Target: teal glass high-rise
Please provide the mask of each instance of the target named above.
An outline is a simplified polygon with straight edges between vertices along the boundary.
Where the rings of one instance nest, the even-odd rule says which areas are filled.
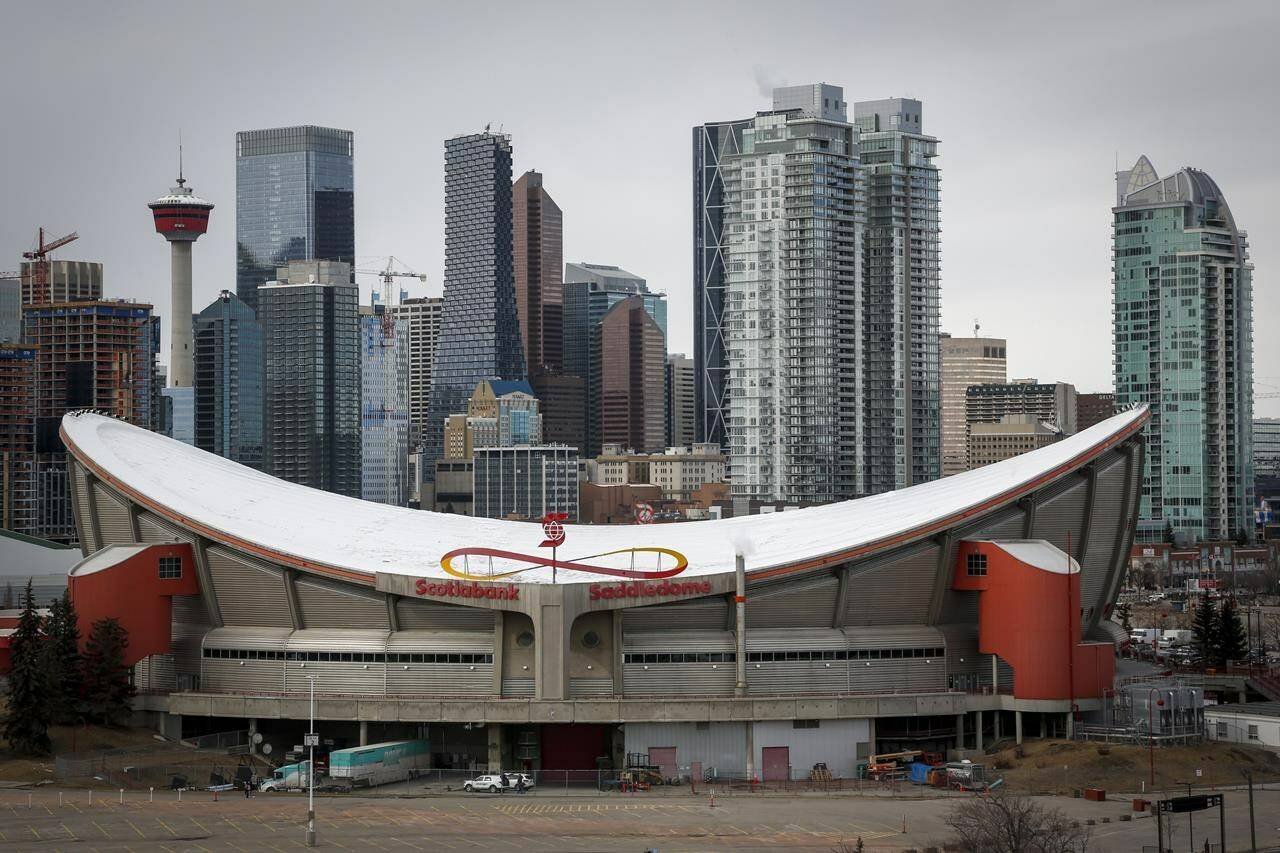
[[[1219,186],[1204,172],[1187,167],[1160,179],[1149,160],[1143,155],[1131,170],[1117,172],[1117,198],[1114,213],[1114,356],[1116,405],[1150,403],[1153,415],[1147,430],[1146,466],[1138,524],[1140,541],[1159,541],[1169,532],[1184,532],[1199,540],[1225,539],[1253,532],[1252,411],[1252,267],[1248,259],[1246,234],[1238,228]]]

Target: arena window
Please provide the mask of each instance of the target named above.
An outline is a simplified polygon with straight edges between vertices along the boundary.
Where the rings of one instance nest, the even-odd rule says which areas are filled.
[[[182,567],[181,558],[176,556],[161,556],[158,560],[158,575],[159,579],[180,579],[182,576]]]
[[[362,653],[327,651],[310,651],[306,652],[270,650],[205,648],[202,652],[203,658],[243,660],[284,660],[302,662],[331,663],[398,663],[459,664],[473,665],[493,663],[493,655],[485,653]]]
[[[969,553],[966,557],[966,567],[968,576],[987,576],[987,555],[979,553]]]

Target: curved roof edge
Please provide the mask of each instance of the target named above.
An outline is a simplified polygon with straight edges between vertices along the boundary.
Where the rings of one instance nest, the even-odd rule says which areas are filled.
[[[65,414],[60,434],[72,455],[98,478],[161,517],[219,543],[270,560],[363,585],[373,585],[377,573],[448,578],[440,559],[454,551],[502,547],[526,564],[505,581],[552,583],[551,570],[532,564],[547,557],[537,549],[543,537],[538,524],[451,515],[380,505],[292,484],[122,421],[86,411]],[[1047,447],[993,465],[894,492],[783,513],[660,525],[570,525],[562,559],[638,565],[637,549],[673,549],[688,559],[684,577],[732,572],[739,552],[754,579],[801,572],[853,559],[930,536],[1013,501],[1082,466],[1141,431],[1149,417],[1147,406],[1139,406]],[[561,567],[556,583],[600,582],[596,574]]]

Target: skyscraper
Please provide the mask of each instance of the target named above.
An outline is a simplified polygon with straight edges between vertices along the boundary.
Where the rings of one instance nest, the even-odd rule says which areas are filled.
[[[194,322],[195,368],[195,446],[250,467],[261,468],[263,460],[263,350],[262,329],[252,310],[234,294],[224,289],[214,301],[200,312]]]
[[[1114,393],[1077,393],[1077,406],[1076,427],[1077,431],[1081,431],[1111,417],[1116,413],[1115,398]]]
[[[1118,172],[1114,218],[1113,285],[1116,406],[1148,402],[1152,408],[1138,526],[1141,541],[1159,541],[1167,525],[1203,540],[1230,538],[1254,530],[1254,481],[1252,467],[1252,271],[1245,232],[1239,229],[1220,187],[1203,171],[1185,167],[1162,179],[1144,155],[1130,170]]]
[[[351,283],[350,264],[326,261],[295,261],[277,271],[278,278],[258,289],[264,348],[264,471],[281,479],[353,497],[361,496],[360,367],[358,287]]]
[[[314,259],[354,262],[353,133],[349,131],[307,125],[237,132],[237,280],[236,295],[257,313],[257,288],[274,277],[276,269],[291,260]]]
[[[612,265],[581,263],[568,263],[565,267],[564,306],[564,352],[566,373],[583,378],[585,395],[582,455],[592,457],[599,454],[603,439],[601,435],[601,403],[596,391],[600,387],[599,364],[594,342],[598,325],[615,305],[634,296],[657,325],[664,339],[664,353],[667,324],[667,307],[665,295],[649,291],[645,278]]]
[[[939,320],[940,265],[939,250],[939,170],[933,163],[939,141],[922,131],[922,104],[917,100],[895,98],[855,103],[855,122],[861,135],[861,161],[868,177],[866,220],[864,306],[866,492],[879,493],[920,483],[940,477]]]
[[[35,453],[35,408],[36,348],[12,342],[0,342],[0,528],[30,535],[35,533],[36,501],[34,469]]]
[[[407,505],[409,490],[408,474],[409,430],[408,394],[408,346],[406,322],[397,318],[382,306],[377,306],[360,316],[361,384],[362,497],[366,500],[400,506]]]
[[[751,123],[750,119],[706,123],[693,128],[693,282],[696,437],[699,442],[713,442],[727,448],[728,404],[726,386],[728,375],[725,340],[724,305],[725,281],[724,274],[725,208],[722,163],[728,158],[741,152],[742,132]]]
[[[401,303],[390,308],[392,315],[405,325],[408,345],[408,407],[410,431],[409,435],[410,447],[415,449],[420,445],[427,420],[435,355],[439,336],[443,302],[439,297],[402,298]]]
[[[27,306],[24,312],[25,341],[36,348],[35,413],[36,417],[35,462],[36,515],[34,536],[62,542],[78,541],[67,470],[66,451],[58,434],[62,415],[70,410],[96,408],[137,426],[151,428],[155,401],[154,377],[159,342],[151,305],[125,301],[100,300]]]
[[[597,408],[593,433],[598,434],[601,444],[616,443],[642,453],[660,451],[665,445],[665,402],[664,398],[665,336],[646,308],[640,296],[632,295],[612,306],[593,330],[593,399]]]
[[[940,420],[942,476],[948,476],[968,470],[968,449],[966,403],[966,390],[970,385],[1001,384],[1007,382],[1006,359],[1006,340],[986,337],[953,337],[942,332],[940,344],[941,382],[940,395],[941,401]]]
[[[22,314],[21,281],[19,277],[8,277],[0,276],[0,343],[7,342],[15,342],[21,340]]]
[[[443,331],[435,358],[428,419],[423,445],[429,460],[441,457],[444,421],[449,415],[462,411],[477,382],[487,378],[525,379],[525,367],[515,296],[512,245],[512,149],[509,135],[486,132],[455,137],[445,142],[445,254],[444,309],[441,324]]]
[[[560,210],[543,186],[543,175],[530,170],[520,177],[513,186],[513,253],[516,302],[526,366],[529,375],[558,371],[563,367],[562,345],[562,310],[563,218]]]
[[[666,443],[668,447],[686,447],[696,442],[695,370],[694,360],[681,353],[667,355],[666,367]]]
[[[722,155],[724,293],[722,322],[726,337],[728,421],[731,493],[735,499],[817,504],[852,497],[863,491],[859,455],[862,444],[862,321],[861,316],[862,178],[858,163],[857,132],[848,121],[841,88],[822,84],[774,90],[774,110],[758,114],[743,130],[740,153]]]

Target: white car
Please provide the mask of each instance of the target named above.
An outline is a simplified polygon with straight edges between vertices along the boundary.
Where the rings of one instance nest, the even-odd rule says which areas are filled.
[[[516,789],[518,779],[523,778],[525,787],[530,790],[533,786],[533,779],[527,774],[506,773],[507,783],[503,786],[501,774],[487,774],[479,776],[474,779],[466,781],[463,786],[464,790],[470,792],[480,792],[499,793],[505,791],[512,791]]]

